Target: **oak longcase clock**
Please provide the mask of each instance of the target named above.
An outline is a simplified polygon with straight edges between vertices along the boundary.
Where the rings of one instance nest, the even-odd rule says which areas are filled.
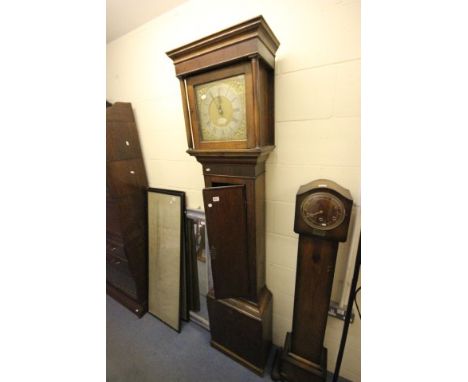
[[[274,147],[274,75],[275,55],[279,42],[263,18],[259,16],[173,50],[167,53],[173,61],[180,84],[189,154],[195,157],[202,164],[205,186],[203,193],[207,230],[212,262],[213,288],[208,294],[207,301],[210,320],[211,344],[218,349],[250,369],[260,374],[264,371],[271,343],[272,305],[272,296],[265,284],[265,161]]]
[[[300,187],[296,196],[294,231],[299,234],[299,238],[293,318],[292,331],[287,333],[284,345],[272,374],[280,373],[273,379],[291,382],[325,382],[327,377],[327,349],[323,346],[339,242],[346,241],[348,233],[353,202],[350,192],[333,181],[326,179],[318,179]]]

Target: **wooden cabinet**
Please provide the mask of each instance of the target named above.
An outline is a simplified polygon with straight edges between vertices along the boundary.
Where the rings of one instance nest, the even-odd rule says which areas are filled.
[[[147,178],[140,147],[138,135],[131,104],[118,102],[106,108],[106,181],[107,185],[106,202],[106,269],[107,293],[141,317],[147,311],[147,204],[146,200]]]

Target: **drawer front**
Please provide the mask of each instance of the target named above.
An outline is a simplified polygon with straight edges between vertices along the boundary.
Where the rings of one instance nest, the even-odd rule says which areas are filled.
[[[133,122],[107,121],[106,136],[106,144],[107,152],[106,150],[107,161],[141,158],[142,154],[141,152],[139,139],[137,129],[135,123]]]
[[[107,162],[107,184],[110,196],[115,197],[119,197],[146,192],[147,184],[147,179],[143,161],[140,159],[134,159],[132,160],[126,160],[111,162]]]

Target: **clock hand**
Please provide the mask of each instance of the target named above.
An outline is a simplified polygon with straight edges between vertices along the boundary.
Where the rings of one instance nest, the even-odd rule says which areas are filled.
[[[322,210],[320,210],[314,213],[311,213],[307,212],[306,215],[307,213],[307,217],[312,217],[316,215],[322,214],[324,211]]]
[[[223,113],[222,104],[221,97],[219,96],[217,97],[218,101],[218,112],[221,116],[225,113]]]

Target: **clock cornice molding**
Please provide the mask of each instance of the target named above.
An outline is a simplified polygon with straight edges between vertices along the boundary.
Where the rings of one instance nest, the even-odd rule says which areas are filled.
[[[236,25],[172,50],[166,53],[174,62],[177,77],[181,78],[193,73],[240,60],[247,57],[259,56],[272,67],[274,67],[274,56],[279,46],[279,42],[262,16],[258,16]],[[200,67],[200,61],[204,62],[203,67]]]

